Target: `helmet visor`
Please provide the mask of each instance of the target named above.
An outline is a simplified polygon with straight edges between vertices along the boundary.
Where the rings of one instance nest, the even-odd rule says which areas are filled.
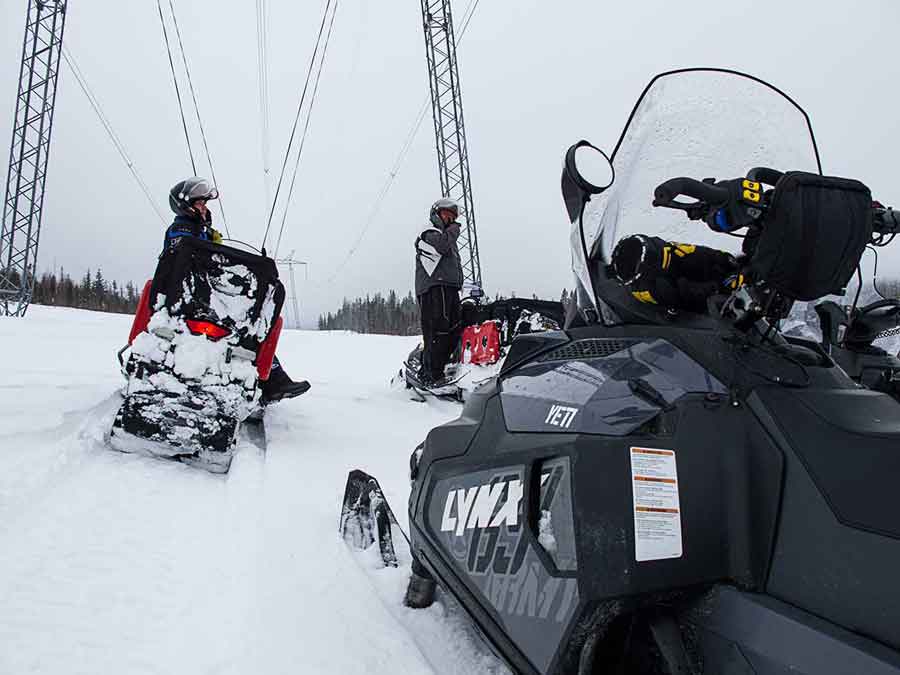
[[[217,199],[219,195],[218,190],[206,180],[198,180],[197,182],[191,183],[185,186],[185,191],[184,200],[190,203],[200,200],[205,200],[205,201]]]

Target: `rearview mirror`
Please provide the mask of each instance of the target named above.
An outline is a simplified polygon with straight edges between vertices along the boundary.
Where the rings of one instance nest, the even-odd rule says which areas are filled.
[[[592,195],[599,194],[611,186],[615,179],[615,173],[612,163],[606,154],[586,140],[581,140],[568,149],[565,156],[561,187],[570,222],[574,222],[579,216],[584,205]]]
[[[614,171],[611,161],[604,152],[585,141],[581,141],[573,147],[572,156],[572,162],[573,170],[576,175],[576,180],[582,183],[581,187],[590,194],[598,194],[610,187],[614,179]]]

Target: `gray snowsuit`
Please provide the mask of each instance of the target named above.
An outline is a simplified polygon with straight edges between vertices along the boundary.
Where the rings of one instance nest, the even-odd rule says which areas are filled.
[[[460,232],[460,223],[452,223],[445,228],[439,217],[435,215],[429,228],[423,231],[416,240],[416,262],[415,291],[417,296],[423,295],[431,288],[438,285],[461,289],[463,284],[463,275],[457,242]]]
[[[416,256],[415,288],[420,310],[424,349],[420,377],[440,382],[444,375],[444,369],[454,349],[460,320],[460,303],[459,292],[463,283],[463,275],[459,252],[456,244],[460,231],[460,224],[455,222],[445,226],[436,214],[432,219],[430,228],[422,232],[415,242]]]

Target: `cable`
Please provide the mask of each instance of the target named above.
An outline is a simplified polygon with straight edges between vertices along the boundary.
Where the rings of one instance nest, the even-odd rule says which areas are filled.
[[[863,280],[861,268],[861,261],[857,266],[856,270],[856,274],[858,278],[858,286],[851,309],[850,314],[851,316],[857,308],[863,284]]]
[[[147,198],[148,202],[164,224],[167,222],[154,200],[147,186],[127,152],[121,140],[113,129],[98,100],[89,86],[80,68],[68,48],[64,44],[62,49],[63,57],[80,87],[107,133],[111,141],[125,163],[134,178]]]
[[[337,10],[339,0],[335,0],[326,38],[321,52],[310,101],[302,134],[291,181],[284,209],[275,250],[275,256],[277,256],[280,246],[288,212],[290,207],[296,179],[303,150],[308,130],[321,76]]]
[[[180,30],[175,11],[173,0],[169,0],[169,4],[185,71],[188,82],[205,152],[210,169],[213,184],[218,187],[218,183],[216,177],[200,113],[197,99],[193,85],[187,60],[181,37]],[[226,235],[230,236],[223,201],[221,195],[217,199],[221,213]]]
[[[261,158],[263,166],[263,175],[266,204],[271,200],[270,169],[269,163],[270,151],[269,108],[268,81],[268,13],[266,7],[266,0],[257,0],[256,5],[257,31],[257,57],[261,135],[260,139],[261,147]]]
[[[875,259],[873,273],[872,278],[873,288],[877,295],[883,300],[889,299],[882,293],[878,287],[877,282],[878,256],[878,252],[876,248],[871,246],[866,246],[873,252]]]
[[[311,57],[306,77],[289,140],[286,150],[280,174],[263,238],[260,248],[265,250],[265,243],[267,239],[284,176],[285,171],[304,103],[308,87],[321,41],[332,0],[326,0],[326,4],[313,53]]]
[[[355,253],[374,221],[388,192],[392,186],[398,172],[412,146],[414,140],[427,113],[430,101],[430,91],[426,96],[418,114],[405,139],[400,151],[391,168],[374,202],[367,215],[359,234],[343,260],[328,279],[326,283],[332,283],[346,266]],[[480,0],[473,0],[464,14],[462,25],[459,35],[456,41],[457,46],[461,43],[466,31]]]
[[[176,74],[166,27],[161,5],[161,0],[157,0],[159,16],[164,36],[164,39],[167,51],[170,68],[174,83],[182,122],[189,153],[193,174],[197,174],[196,166],[191,145],[184,113],[182,100]]]

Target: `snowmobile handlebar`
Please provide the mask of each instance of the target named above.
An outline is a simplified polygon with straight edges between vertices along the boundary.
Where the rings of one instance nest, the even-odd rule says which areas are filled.
[[[879,235],[895,235],[900,233],[900,213],[891,208],[887,208],[873,204],[873,231]]]
[[[725,188],[706,182],[686,177],[676,177],[668,180],[657,186],[654,192],[653,206],[678,209],[686,211],[691,219],[699,219],[705,216],[711,209],[723,206],[729,201],[729,191]],[[698,201],[688,203],[677,200],[682,196],[690,197]]]
[[[713,183],[714,179],[699,180],[686,177],[676,177],[668,180],[657,186],[654,192],[653,206],[683,210],[691,220],[709,220],[712,214],[725,207],[733,200],[730,191],[723,183],[730,183],[735,181],[724,181],[718,184]],[[900,212],[877,202],[872,204],[873,242],[879,245],[884,237],[900,234]],[[784,175],[781,171],[757,166],[749,171],[746,179],[755,183],[753,190],[759,190],[761,184],[774,187]],[[767,193],[752,201],[758,202],[758,207],[746,218],[734,223],[736,227],[750,224],[761,216],[767,202]],[[677,201],[679,197],[690,197],[697,201],[689,202]],[[724,231],[724,228],[712,228],[716,231]]]

